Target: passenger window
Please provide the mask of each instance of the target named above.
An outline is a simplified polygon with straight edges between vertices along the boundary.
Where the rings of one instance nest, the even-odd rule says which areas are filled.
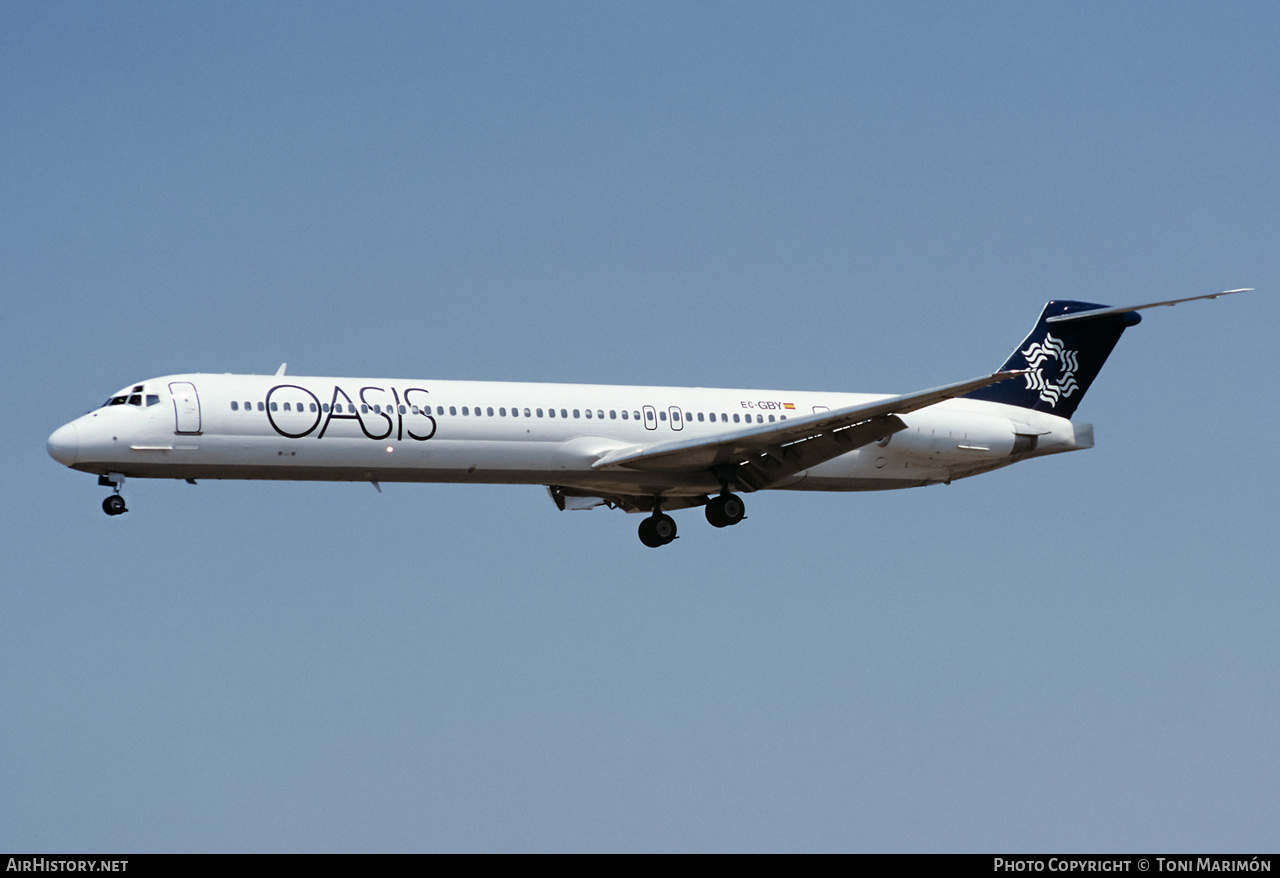
[[[436,411],[437,415],[443,416],[444,412],[444,407],[442,406],[437,406]]]
[[[274,402],[270,402],[270,407],[271,411],[278,411],[278,404]]]
[[[536,414],[538,418],[544,417],[543,416],[543,411],[540,407],[536,409]]]
[[[700,423],[704,421],[704,413],[700,412],[698,413],[697,414],[697,419]]]
[[[775,422],[775,416],[773,415],[769,415],[767,420],[771,423]]]
[[[738,424],[739,420],[739,416],[736,412],[733,416],[733,422]]]
[[[588,409],[589,410],[585,410],[585,415],[587,419],[591,419],[592,417],[592,411]]]
[[[313,402],[308,405],[310,411],[314,413],[315,412],[317,411],[317,407],[316,403]]]
[[[499,411],[499,416],[502,417],[506,417],[506,408],[504,407],[500,407],[498,411]]]
[[[530,409],[526,407],[523,412],[523,416],[527,418],[532,416],[531,415]]]
[[[579,418],[582,416],[580,414],[580,410],[576,409],[573,410],[573,415],[575,419]]]
[[[622,412],[622,419],[627,421],[628,417],[628,413],[625,409]]]
[[[291,411],[290,405],[291,404],[287,402],[283,404],[283,410],[286,411]]]
[[[610,419],[612,420],[616,420],[617,418],[617,414],[616,410],[610,410]]]
[[[639,411],[632,411],[633,419],[637,420],[641,419]]]
[[[456,407],[454,406],[450,406],[449,409],[449,414],[452,416],[456,416],[457,412]]]
[[[554,409],[549,409],[548,412],[548,416],[552,418],[556,417],[556,410]]]
[[[232,411],[238,411],[239,406],[237,401],[232,401],[230,405]]]
[[[486,409],[486,413],[489,417],[494,415],[494,411],[492,407],[487,407]]]
[[[265,411],[265,404],[261,401],[257,401],[257,411]]]
[[[664,422],[667,420],[667,414],[665,410],[659,411],[659,419]]]
[[[461,410],[462,415],[465,416],[469,415],[469,411],[467,406],[463,406]]]

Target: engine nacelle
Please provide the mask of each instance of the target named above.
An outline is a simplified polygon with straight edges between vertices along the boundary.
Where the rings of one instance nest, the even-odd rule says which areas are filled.
[[[996,415],[948,412],[944,418],[923,417],[917,416],[909,419],[907,429],[892,435],[882,446],[896,455],[905,455],[940,464],[944,464],[1027,453],[1038,445],[1038,435],[1031,433],[1021,433],[1010,419]]]

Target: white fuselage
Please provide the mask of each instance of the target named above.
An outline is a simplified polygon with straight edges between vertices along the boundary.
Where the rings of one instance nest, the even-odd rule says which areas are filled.
[[[883,399],[875,394],[728,389],[241,375],[185,374],[152,379],[121,391],[111,402],[58,429],[48,440],[51,456],[80,471],[140,478],[308,480],[501,483],[567,486],[586,496],[591,492],[690,497],[716,492],[724,486],[713,473],[592,468],[606,454],[672,440],[710,438],[756,425]],[[1092,446],[1092,427],[1040,412],[993,402],[953,398],[902,416],[907,429],[794,474],[770,488],[839,491],[892,489],[943,482],[996,469],[1025,458]]]

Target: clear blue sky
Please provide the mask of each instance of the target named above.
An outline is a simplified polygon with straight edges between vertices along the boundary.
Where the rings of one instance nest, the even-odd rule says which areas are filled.
[[[1279,420],[1271,379],[1280,303],[1280,13],[1274,3],[432,4],[6,2],[0,6],[0,346],[9,398],[0,438],[11,476],[0,515],[0,849],[56,852],[424,850],[1274,851],[1280,841]],[[46,457],[46,435],[129,382],[180,371],[340,374],[904,392],[971,377],[998,366],[1049,297],[1127,304],[1245,286],[1260,293],[1154,311],[1125,337],[1076,417],[1096,424],[1097,448],[941,487],[863,495],[754,494],[743,525],[720,532],[680,512],[682,539],[658,552],[639,545],[635,517],[607,511],[560,513],[540,488],[325,484],[131,482],[129,515],[106,518],[95,481]]]

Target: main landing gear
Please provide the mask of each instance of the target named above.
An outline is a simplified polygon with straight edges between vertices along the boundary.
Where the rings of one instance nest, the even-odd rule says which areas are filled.
[[[745,505],[740,497],[727,491],[706,502],[705,512],[708,522],[719,529],[737,524],[745,518]],[[655,548],[668,544],[676,538],[677,530],[675,521],[668,515],[662,513],[655,497],[654,511],[652,515],[642,521],[639,527],[639,538],[646,547]]]
[[[655,507],[654,514],[643,520],[639,527],[639,538],[644,545],[651,548],[656,548],[672,542],[677,537],[677,529],[675,521],[669,516],[662,513]]]
[[[727,491],[708,502],[705,508],[705,514],[708,521],[714,527],[721,528],[734,525],[742,521],[745,516],[745,505],[740,497]]]
[[[111,487],[114,489],[113,493],[104,499],[102,506],[104,512],[110,516],[116,516],[128,512],[124,498],[119,493],[125,479],[123,475],[112,473],[99,477],[99,485]]]

